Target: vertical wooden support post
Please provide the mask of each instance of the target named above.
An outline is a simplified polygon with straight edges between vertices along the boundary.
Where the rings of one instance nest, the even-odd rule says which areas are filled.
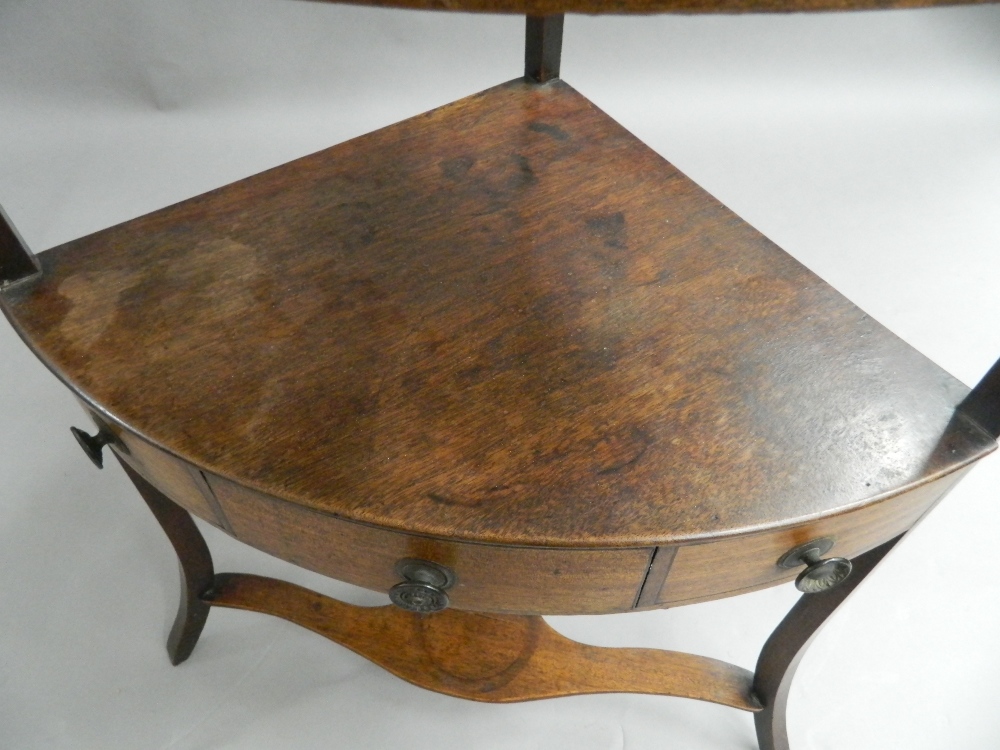
[[[526,16],[525,68],[525,78],[530,81],[542,83],[559,78],[564,16],[561,14],[545,16]]]
[[[41,269],[36,257],[32,254],[0,205],[0,287],[26,279],[39,273]]]
[[[849,578],[837,587],[822,593],[804,594],[774,631],[762,649],[755,671],[753,693],[764,709],[754,715],[760,750],[789,750],[786,722],[786,710],[789,691],[797,667],[813,639],[831,614],[855,589],[901,538],[901,535],[853,559],[853,571]]]
[[[1000,361],[997,361],[958,407],[957,411],[970,418],[986,430],[995,439],[1000,438]]]
[[[188,513],[168,498],[121,460],[124,469],[158,521],[175,550],[180,564],[181,574],[181,594],[179,608],[168,639],[167,650],[172,664],[178,665],[190,656],[206,623],[211,605],[206,601],[211,595],[214,582],[214,567],[207,544]]]

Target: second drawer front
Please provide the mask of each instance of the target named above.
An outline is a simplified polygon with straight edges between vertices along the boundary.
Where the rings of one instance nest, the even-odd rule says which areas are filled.
[[[703,544],[659,548],[639,602],[639,607],[671,606],[709,600],[763,588],[794,579],[802,569],[788,570],[778,566],[777,561],[783,553],[798,545],[820,537],[831,537],[836,541],[833,549],[826,555],[853,558],[906,531],[959,481],[968,468],[907,492],[858,510],[795,527]]]

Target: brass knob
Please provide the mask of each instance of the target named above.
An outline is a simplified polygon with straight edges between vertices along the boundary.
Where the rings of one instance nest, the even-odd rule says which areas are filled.
[[[808,594],[824,592],[834,588],[848,578],[852,571],[852,563],[848,559],[840,557],[821,559],[833,546],[834,540],[830,538],[820,538],[798,546],[784,554],[777,562],[780,567],[791,569],[803,565],[808,566],[799,575],[794,583],[801,592]]]
[[[449,606],[450,600],[445,590],[453,585],[455,578],[451,570],[441,565],[428,561],[406,558],[398,562],[395,567],[396,573],[405,579],[391,588],[388,593],[393,604],[408,611],[423,613],[429,613],[443,610]]]
[[[428,613],[440,611],[446,609],[450,602],[448,595],[442,590],[428,584],[407,581],[396,584],[388,591],[392,603],[404,610],[421,613]]]
[[[126,452],[125,446],[120,441],[106,426],[100,426],[98,433],[93,436],[76,427],[71,427],[71,432],[85,453],[98,469],[103,469],[103,446],[112,444]]]

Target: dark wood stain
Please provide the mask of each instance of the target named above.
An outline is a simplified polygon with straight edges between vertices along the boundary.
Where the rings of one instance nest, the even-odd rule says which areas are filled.
[[[201,470],[331,516],[377,527],[454,540],[545,547],[663,547],[797,526],[912,490],[968,464],[996,447],[991,437],[954,410],[969,390],[863,313],[561,81],[540,85],[516,81],[46,252],[43,278],[16,286],[3,295],[8,314],[35,351],[83,396],[126,426]]]

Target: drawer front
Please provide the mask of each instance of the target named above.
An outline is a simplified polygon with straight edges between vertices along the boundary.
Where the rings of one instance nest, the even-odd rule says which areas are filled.
[[[791,548],[819,537],[833,537],[835,546],[826,556],[854,557],[898,535],[911,527],[958,482],[968,469],[964,469],[911,491],[858,510],[796,527],[704,544],[658,548],[638,603],[638,607],[672,606],[710,600],[763,588],[795,579],[801,569],[787,570],[777,566],[777,560]]]
[[[455,572],[456,582],[449,592],[452,607],[487,612],[530,614],[572,614],[621,612],[632,608],[648,568],[652,548],[586,550],[514,547],[455,542],[385,530],[332,517],[249,489],[208,474],[209,483],[238,539],[287,561],[343,581],[384,592],[401,580],[393,568],[401,558],[418,558],[445,565]]]

